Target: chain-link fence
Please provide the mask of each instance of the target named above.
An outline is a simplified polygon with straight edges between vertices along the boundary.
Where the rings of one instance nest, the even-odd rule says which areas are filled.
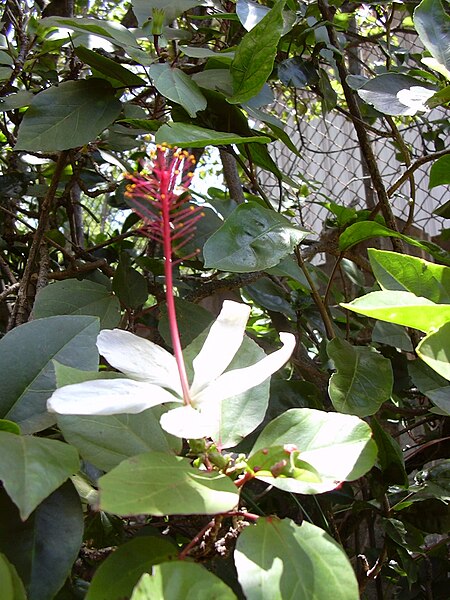
[[[310,116],[317,108],[317,97],[303,90],[296,96],[293,91],[279,95],[273,110],[287,122],[285,131],[298,149],[301,156],[297,156],[279,141],[271,146],[271,151],[281,171],[291,177],[299,177],[311,182],[309,195],[301,199],[302,215],[305,224],[316,231],[320,231],[324,219],[328,213],[319,203],[329,199],[344,206],[371,208],[377,201],[371,185],[369,173],[364,167],[354,126],[345,115],[335,110],[324,116]],[[433,162],[429,162],[414,172],[414,184],[407,180],[391,198],[395,215],[405,222],[411,222],[415,232],[431,237],[439,234],[444,220],[432,212],[449,199],[448,188],[442,185],[429,191],[429,171]],[[447,110],[436,109],[427,114],[404,119],[398,129],[409,151],[411,162],[425,155],[449,146],[450,125]],[[387,190],[406,169],[404,156],[396,142],[385,135],[390,132],[389,124],[378,118],[373,125],[380,130],[381,135],[371,132],[372,146]],[[369,73],[365,66],[383,66],[386,61],[386,51],[377,45],[367,43],[352,49],[349,55],[349,67],[352,74],[373,77],[373,70]],[[405,66],[417,66],[415,53],[424,51],[416,34],[399,32],[392,40],[391,52],[403,57]],[[262,174],[261,179],[266,192],[275,200],[278,195],[278,183],[274,177]],[[299,116],[298,107],[306,109],[305,115]]]

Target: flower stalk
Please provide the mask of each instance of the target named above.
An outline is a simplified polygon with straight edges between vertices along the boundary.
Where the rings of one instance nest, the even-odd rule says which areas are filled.
[[[195,158],[187,152],[179,149],[172,150],[159,145],[156,150],[155,159],[151,173],[142,173],[135,175],[126,175],[132,182],[127,187],[126,196],[128,204],[145,222],[143,233],[162,245],[164,258],[165,290],[170,332],[174,354],[178,368],[185,406],[191,404],[188,382],[178,327],[173,289],[173,266],[184,259],[174,260],[174,255],[193,238],[196,223],[203,215],[201,207],[185,206],[186,195],[192,176],[189,166],[195,165]],[[178,188],[181,192],[177,193]]]

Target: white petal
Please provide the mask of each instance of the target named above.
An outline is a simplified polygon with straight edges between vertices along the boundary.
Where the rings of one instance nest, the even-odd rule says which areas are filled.
[[[211,327],[202,349],[193,361],[194,377],[190,390],[193,397],[211,382],[221,375],[229,365],[237,352],[242,342],[250,312],[250,307],[241,303],[230,301],[224,301],[221,312]]]
[[[102,330],[97,339],[97,345],[99,352],[108,362],[112,366],[131,378],[137,380],[155,384],[173,390],[182,397],[180,380],[175,358],[168,352],[154,343],[124,330],[115,329],[113,330]]]
[[[169,433],[180,438],[191,439],[198,439],[204,437],[210,436],[216,431],[217,427],[209,421],[207,417],[190,406],[182,406],[169,411],[163,414],[160,419],[160,423],[162,428]]]
[[[47,402],[47,411],[61,414],[80,415],[107,415],[127,413],[135,414],[162,403],[179,400],[169,392],[158,386],[142,382],[119,378],[117,379],[105,379],[88,381],[62,387],[56,390]]]
[[[283,345],[279,350],[272,353],[253,365],[244,368],[231,370],[221,375],[216,381],[212,383],[204,390],[192,398],[196,406],[200,406],[209,402],[217,402],[244,392],[258,385],[264,381],[285,364],[290,357],[296,345],[295,335],[284,332],[279,335]]]

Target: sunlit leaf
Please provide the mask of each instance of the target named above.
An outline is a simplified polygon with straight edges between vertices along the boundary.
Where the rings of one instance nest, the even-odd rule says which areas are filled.
[[[368,425],[357,417],[338,413],[329,413],[313,409],[304,408],[287,410],[268,424],[260,434],[251,452],[251,456],[260,450],[274,446],[296,446],[300,454],[300,458],[310,464],[320,476],[321,482],[294,481],[296,493],[312,494],[319,493],[333,489],[342,481],[351,481],[363,475],[373,466],[376,456],[376,446],[371,438],[371,431]],[[262,480],[281,489],[292,491],[293,480],[273,477]]]
[[[235,560],[239,581],[248,600],[272,600],[276,599],[291,600],[358,600],[359,596],[357,580],[349,560],[343,549],[335,540],[319,527],[305,521],[299,526],[288,519],[280,520],[274,517],[259,518],[256,525],[247,527],[238,538],[235,554]]]
[[[445,266],[430,262],[420,258],[377,249],[369,248],[368,252],[371,265],[375,276],[382,289],[387,290],[407,291],[438,303],[450,303],[450,268]]]
[[[99,480],[100,492],[100,507],[104,510],[120,515],[139,514],[145,513],[157,516],[172,514],[212,514],[229,511],[237,505],[239,498],[238,492],[230,478],[218,473],[201,471],[191,466],[189,459],[156,452],[150,452],[125,460]]]
[[[150,75],[158,92],[167,98],[181,105],[191,117],[195,117],[196,113],[205,109],[207,105],[207,101],[197,84],[186,74],[179,69],[170,67],[168,63],[159,63],[152,65],[149,69]]]
[[[382,320],[417,329],[424,332],[439,328],[450,319],[450,304],[437,304],[427,299],[405,291],[377,291],[368,294],[349,303],[341,303],[341,306],[347,309],[369,317]]]
[[[153,567],[151,574],[144,574],[141,578],[134,590],[130,600],[147,600],[154,598],[193,600],[232,600],[237,598],[232,590],[218,577],[199,564],[191,562],[174,561],[161,563]]]
[[[278,44],[283,31],[283,10],[286,0],[277,0],[274,6],[244,37],[237,48],[234,60],[231,65],[231,72],[233,80],[233,96],[227,100],[232,103],[240,103],[245,102],[257,94],[267,80],[272,71]]]

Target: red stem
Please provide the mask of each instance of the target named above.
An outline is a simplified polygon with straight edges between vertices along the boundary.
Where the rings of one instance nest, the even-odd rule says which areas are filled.
[[[167,306],[170,331],[173,349],[180,377],[183,395],[183,400],[185,405],[191,405],[189,390],[189,385],[182,350],[177,322],[175,303],[173,293],[173,269],[170,220],[170,204],[169,175],[166,171],[160,172],[161,180],[161,198],[163,222],[163,239],[164,267],[166,287],[165,291]]]

